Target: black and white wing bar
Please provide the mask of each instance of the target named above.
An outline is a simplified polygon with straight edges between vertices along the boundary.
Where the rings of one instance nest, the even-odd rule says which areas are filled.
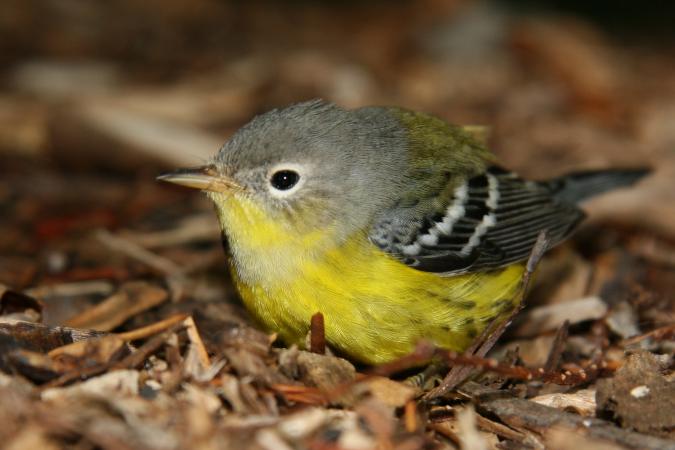
[[[527,258],[539,232],[546,228],[554,244],[561,241],[583,217],[583,213],[572,205],[563,204],[555,199],[546,185],[523,180],[514,174],[493,166],[485,173],[468,180],[457,187],[446,209],[440,213],[425,219],[417,233],[409,242],[399,243],[397,250],[405,262],[418,269],[447,275],[463,273],[468,271],[493,269]]]

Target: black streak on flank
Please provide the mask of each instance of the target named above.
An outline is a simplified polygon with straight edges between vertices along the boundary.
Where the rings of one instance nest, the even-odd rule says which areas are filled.
[[[476,302],[469,300],[456,300],[452,302],[458,307],[465,310],[470,310],[476,307]]]
[[[424,295],[426,298],[430,298],[437,299],[441,296],[438,293],[430,290],[426,290],[425,292],[424,290]]]
[[[505,313],[511,311],[515,306],[515,302],[511,299],[501,299],[496,302],[495,301],[494,307],[498,312],[500,314]]]

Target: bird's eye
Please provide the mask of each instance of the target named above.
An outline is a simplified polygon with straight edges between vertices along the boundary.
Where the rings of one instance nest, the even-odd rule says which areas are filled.
[[[297,184],[300,179],[300,175],[296,172],[292,170],[280,170],[274,173],[273,173],[270,179],[270,183],[275,189],[283,191],[288,190],[292,188]]]

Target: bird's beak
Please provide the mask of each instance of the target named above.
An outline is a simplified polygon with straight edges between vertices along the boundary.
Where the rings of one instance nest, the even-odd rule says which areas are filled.
[[[163,174],[157,177],[157,180],[168,182],[191,188],[214,192],[230,192],[236,189],[241,189],[241,186],[219,173],[213,164],[198,167],[179,169],[169,173]]]

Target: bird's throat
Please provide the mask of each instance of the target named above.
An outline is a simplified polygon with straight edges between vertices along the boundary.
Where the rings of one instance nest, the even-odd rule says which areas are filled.
[[[270,218],[266,211],[249,198],[229,195],[214,199],[220,224],[227,239],[229,256],[231,260],[231,265],[239,280],[249,285],[264,287],[271,284],[275,285],[298,276],[304,265],[308,264],[335,245],[331,229],[319,229],[304,233],[277,220]]]

